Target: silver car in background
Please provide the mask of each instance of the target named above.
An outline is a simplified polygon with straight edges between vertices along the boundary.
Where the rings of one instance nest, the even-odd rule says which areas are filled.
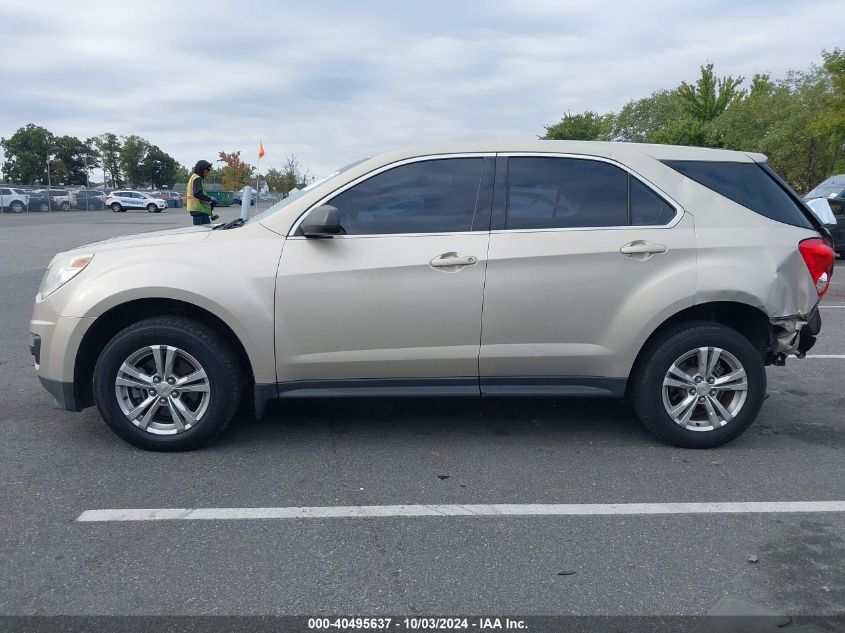
[[[834,258],[827,232],[801,200],[756,154],[675,146],[557,141],[445,143],[394,151],[349,166],[287,198],[252,219],[112,239],[57,255],[49,266],[34,304],[32,350],[40,380],[62,407],[76,411],[95,403],[110,428],[133,445],[156,450],[190,449],[211,441],[231,421],[242,402],[250,400],[259,418],[271,399],[349,396],[531,396],[626,397],[644,424],[665,442],[684,447],[715,447],[737,437],[756,419],[766,393],[766,365],[783,365],[789,356],[803,357],[821,329],[818,305],[829,286]]]

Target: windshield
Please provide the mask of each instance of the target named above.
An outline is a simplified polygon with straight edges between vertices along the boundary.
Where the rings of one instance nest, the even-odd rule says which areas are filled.
[[[831,195],[842,197],[845,193],[845,186],[841,185],[819,185],[809,192],[805,197],[808,198],[814,198],[827,197]]]
[[[369,159],[369,157],[366,157],[344,166],[323,178],[316,180],[302,189],[291,192],[289,195],[262,212],[249,219],[247,223],[251,223],[263,219],[287,206],[305,193],[347,171],[353,167]]]

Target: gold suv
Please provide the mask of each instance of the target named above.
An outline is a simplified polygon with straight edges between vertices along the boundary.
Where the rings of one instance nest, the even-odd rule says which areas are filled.
[[[40,381],[64,408],[77,411],[95,403],[108,425],[123,439],[146,449],[173,450],[198,447],[218,435],[243,403],[252,400],[258,417],[271,399],[346,396],[546,396],[627,397],[643,423],[664,441],[684,447],[713,447],[738,437],[756,418],[766,393],[765,365],[782,365],[789,355],[804,356],[821,328],[817,305],[830,284],[834,257],[828,233],[794,192],[767,165],[763,155],[708,149],[635,144],[545,141],[446,143],[395,151],[348,166],[247,221],[156,232],[104,241],[55,256],[43,278],[31,321],[32,349]]]

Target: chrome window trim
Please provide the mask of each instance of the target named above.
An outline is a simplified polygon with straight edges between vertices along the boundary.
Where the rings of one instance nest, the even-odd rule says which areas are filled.
[[[393,168],[418,162],[456,158],[494,158],[498,155],[494,152],[456,152],[458,153],[435,154],[403,159],[387,164],[359,177],[327,195],[306,209],[297,219],[292,226],[286,239],[314,239],[296,234],[305,216],[313,209],[327,203],[331,199],[353,187],[367,180]],[[476,231],[417,233],[393,233],[375,234],[343,235],[335,236],[329,239],[339,239],[404,236],[451,235],[489,233],[488,229]]]
[[[578,154],[554,152],[504,152],[496,154],[497,158],[524,157],[547,158],[568,158],[604,162],[620,168],[639,181],[671,207],[675,209],[675,215],[668,223],[660,225],[636,225],[632,224],[622,225],[590,227],[557,227],[526,229],[493,229],[490,234],[574,231],[583,231],[637,229],[669,229],[675,227],[681,220],[687,211],[680,204],[659,187],[623,163],[609,158],[585,154]]]

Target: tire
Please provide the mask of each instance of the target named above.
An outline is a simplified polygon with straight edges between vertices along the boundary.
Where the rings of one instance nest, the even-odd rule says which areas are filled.
[[[145,319],[127,327],[112,338],[100,354],[94,370],[93,391],[96,404],[106,423],[121,438],[139,448],[158,451],[178,451],[198,448],[212,441],[230,422],[239,406],[245,382],[243,372],[232,349],[225,340],[204,324],[184,317],[163,316]],[[178,379],[197,374],[197,369],[203,370],[206,375],[187,382],[180,394]],[[171,353],[173,358],[170,381],[166,376],[151,376],[162,370],[167,373],[166,362]],[[122,370],[126,365],[138,372],[135,376]],[[161,350],[157,365],[153,349]]]
[[[158,210],[157,209],[156,205],[151,203],[152,204],[147,205],[147,209],[148,213],[154,213]]]
[[[9,210],[14,213],[20,213],[24,211],[24,204],[19,201],[14,201],[9,205]]]
[[[45,202],[46,203],[40,203],[38,208],[40,212],[49,212],[50,208],[49,204]]]
[[[62,202],[60,205],[60,209],[65,212],[70,211],[71,207],[70,203],[68,202]]]
[[[632,374],[628,395],[641,422],[662,441],[682,448],[713,448],[731,441],[743,433],[756,419],[765,397],[767,385],[763,356],[747,338],[732,328],[711,322],[701,321],[678,324],[668,329],[644,348]],[[713,373],[708,374],[707,369],[699,374],[699,348],[708,348],[705,364],[711,365],[716,347],[720,350]],[[674,364],[690,379],[680,377],[679,373],[669,373]],[[669,413],[669,409],[676,409],[678,421]],[[727,375],[737,375],[737,380],[726,380]],[[684,413],[689,413],[688,421],[684,422]]]
[[[111,210],[116,213],[122,211],[121,206],[120,204],[115,202],[111,206]]]

